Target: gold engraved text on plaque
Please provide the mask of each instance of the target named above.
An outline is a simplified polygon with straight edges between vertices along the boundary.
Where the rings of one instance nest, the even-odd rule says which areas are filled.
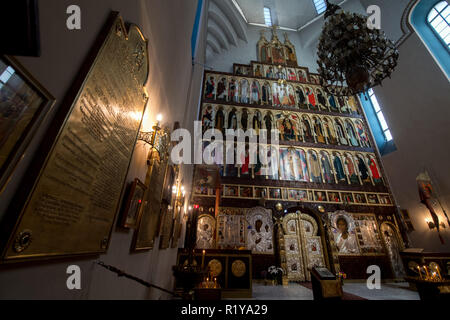
[[[117,12],[112,14],[108,22],[109,30],[101,47],[69,111],[29,197],[20,215],[3,255],[5,260],[84,254],[102,253],[106,251],[141,122],[148,98],[144,88],[148,75],[148,61],[147,42],[137,26],[131,25],[127,33],[122,19]]]

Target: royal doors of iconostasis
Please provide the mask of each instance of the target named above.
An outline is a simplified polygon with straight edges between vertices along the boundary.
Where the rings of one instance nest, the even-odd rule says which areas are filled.
[[[283,268],[287,273],[287,277],[289,281],[311,281],[310,270],[313,267],[326,267],[326,263],[324,245],[323,236],[315,219],[312,216],[298,212],[288,214],[282,218],[282,228],[283,233],[280,237],[279,241],[280,245],[280,256]]]

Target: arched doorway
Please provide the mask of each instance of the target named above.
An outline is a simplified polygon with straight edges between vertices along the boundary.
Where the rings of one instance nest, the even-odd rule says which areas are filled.
[[[322,227],[312,215],[297,211],[294,213],[290,213],[284,216],[281,223],[283,234],[280,240],[280,253],[283,270],[286,270],[288,281],[311,281],[310,269],[314,267],[328,267],[327,250],[324,231]]]

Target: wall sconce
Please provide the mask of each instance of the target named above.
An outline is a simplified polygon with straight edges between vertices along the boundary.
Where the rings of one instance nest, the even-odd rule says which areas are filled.
[[[425,221],[427,224],[430,230],[434,229],[436,227],[434,222],[427,219],[425,219]]]
[[[425,221],[428,225],[429,229],[431,230],[435,228],[436,228],[436,226],[434,222],[429,220],[430,219],[425,219]],[[439,227],[443,229],[446,229],[446,226],[444,222],[442,221],[439,222]]]
[[[158,114],[156,118],[156,122],[154,126],[152,127],[153,131],[148,132],[144,132],[140,131],[139,133],[138,140],[144,141],[144,142],[148,144],[153,148],[155,147],[155,143],[158,132],[161,130],[160,124],[163,118],[161,114]]]

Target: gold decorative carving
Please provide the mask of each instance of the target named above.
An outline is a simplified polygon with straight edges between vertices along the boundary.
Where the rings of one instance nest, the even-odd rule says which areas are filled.
[[[246,272],[246,267],[245,263],[241,260],[237,260],[232,263],[232,273],[235,277],[240,278],[244,276]]]
[[[223,269],[222,264],[219,260],[215,259],[212,259],[208,264],[209,269],[213,277],[217,277],[221,274]]]

